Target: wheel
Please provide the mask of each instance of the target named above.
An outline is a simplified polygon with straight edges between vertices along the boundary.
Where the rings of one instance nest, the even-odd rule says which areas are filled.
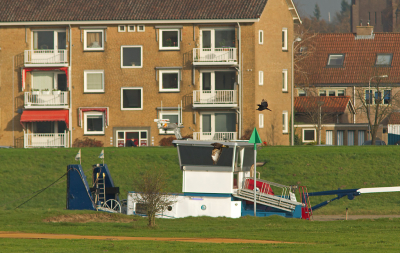
[[[105,210],[107,211],[117,213],[121,213],[121,206],[119,202],[116,200],[114,199],[110,199],[108,200],[103,204],[103,208],[107,209]]]

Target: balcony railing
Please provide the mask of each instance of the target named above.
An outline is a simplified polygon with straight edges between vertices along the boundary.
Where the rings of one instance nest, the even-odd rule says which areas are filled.
[[[24,130],[24,148],[48,147],[68,147],[68,134],[66,131],[63,133],[26,133]]]
[[[193,91],[193,103],[196,104],[237,104],[237,91],[235,90],[216,90],[212,91],[208,90],[197,90]]]
[[[209,132],[194,132],[193,135],[193,139],[196,140],[220,140],[218,141],[236,140],[237,138],[237,133],[235,132],[213,132],[215,133]]]
[[[199,63],[207,63],[211,62],[216,64],[233,63],[237,62],[237,49],[235,48],[217,48],[213,49],[209,48],[194,48],[193,51],[193,60],[194,64]]]
[[[57,92],[48,91],[48,94],[44,94],[39,92],[25,92],[24,97],[24,106],[27,107],[41,107],[45,106],[52,107],[67,107],[68,105],[68,91],[55,91]]]
[[[68,62],[68,51],[66,50],[49,50],[45,49],[47,50],[25,50],[24,55],[24,62],[25,64],[46,65],[51,65],[55,64],[60,65],[66,65]]]

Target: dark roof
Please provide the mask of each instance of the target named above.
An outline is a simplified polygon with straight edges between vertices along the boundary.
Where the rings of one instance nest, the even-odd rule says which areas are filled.
[[[1,0],[0,9],[0,22],[66,21],[94,21],[117,20],[180,20],[223,19],[258,19],[261,15],[268,0]]]
[[[321,96],[302,96],[300,97],[294,97],[294,105],[296,113],[305,113],[309,111],[313,111],[316,108],[318,108],[318,101],[322,101],[325,103],[321,107],[324,113],[336,113],[340,114],[345,112],[346,108],[350,101],[350,96],[333,96],[329,97]]]
[[[295,80],[296,84],[314,85],[325,84],[368,84],[370,77],[378,75],[387,75],[390,77],[380,80],[384,83],[400,83],[400,33],[376,33],[369,39],[360,39],[351,33],[338,33],[336,34],[317,34],[309,40],[304,40],[303,45],[310,49],[310,55],[298,63],[300,71],[296,73]],[[375,66],[376,58],[377,53],[393,53],[392,63],[390,67],[382,67]],[[328,58],[329,54],[345,54],[344,59],[344,63],[342,67],[327,67]]]

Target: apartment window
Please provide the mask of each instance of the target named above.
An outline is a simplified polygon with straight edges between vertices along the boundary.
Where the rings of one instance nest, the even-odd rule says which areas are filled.
[[[319,96],[345,96],[345,89],[331,89],[327,90],[323,89],[325,90],[319,90]]]
[[[319,96],[327,96],[326,90],[320,90],[319,92]]]
[[[177,123],[175,124],[181,123],[180,114],[178,111],[164,111],[159,113],[159,118],[164,119],[169,119],[169,123]],[[159,133],[162,134],[174,134],[174,130],[167,130],[159,129]]]
[[[145,30],[145,26],[143,25],[138,25],[137,28],[138,32],[144,32]]]
[[[95,51],[104,50],[104,30],[84,30],[84,50],[87,51]]]
[[[390,104],[391,94],[391,90],[384,90],[384,104]]]
[[[287,28],[282,28],[282,50],[288,50],[288,44],[287,46],[288,39]]]
[[[336,91],[334,91],[330,90],[329,92],[328,90],[328,96],[335,96],[336,95]]]
[[[128,32],[135,32],[135,25],[128,25]]]
[[[259,30],[259,44],[263,44],[263,30]]]
[[[68,90],[67,83],[67,78],[64,72],[54,71],[55,72],[49,71],[33,71],[32,74],[32,89],[45,90],[50,90],[50,91],[54,89],[63,91],[67,91]]]
[[[316,141],[316,130],[314,129],[303,129],[302,140],[304,142],[312,142]]]
[[[87,70],[85,71],[84,72],[84,92],[104,92],[104,70]]]
[[[301,96],[306,96],[306,91],[303,89],[298,89],[298,94],[299,98]]]
[[[33,34],[32,39],[33,37],[33,50],[62,50],[66,49],[66,34],[65,30],[36,30],[32,32]]]
[[[143,61],[142,52],[142,46],[121,46],[121,68],[142,68]]]
[[[342,67],[344,62],[344,54],[330,54],[328,58],[328,61],[327,66],[332,67]]]
[[[264,115],[263,114],[259,114],[259,128],[264,128]]]
[[[124,25],[119,25],[118,28],[118,32],[126,32],[126,26]]]
[[[179,92],[180,90],[180,71],[178,70],[159,70],[159,91],[162,92]]]
[[[179,50],[180,48],[180,30],[178,29],[159,29],[159,49],[162,50]]]
[[[283,133],[288,133],[288,111],[283,111],[282,116],[282,129]]]
[[[264,80],[263,75],[263,71],[259,71],[259,85],[263,85],[263,78]]]
[[[345,96],[345,90],[337,90],[337,96]]]
[[[378,53],[376,57],[376,61],[375,65],[378,66],[391,66],[393,54],[380,54]]]
[[[288,90],[288,73],[287,69],[284,69],[282,72],[282,90],[283,92],[287,92]]]
[[[130,146],[130,141],[133,139],[134,144],[139,147],[140,146],[148,146],[148,131],[146,130],[140,130],[133,128],[134,129],[124,130],[118,130],[114,133],[116,133],[116,146],[119,147],[126,147]]]
[[[391,90],[386,90],[382,89],[381,91],[371,90],[365,90],[365,100],[366,104],[382,104],[386,105],[390,104],[391,94]],[[382,93],[383,91],[383,95]]]
[[[84,134],[99,135],[105,134],[104,133],[104,112],[101,112],[91,111],[89,112],[85,112],[84,115]]]
[[[142,110],[143,108],[143,88],[139,87],[129,87],[131,88],[125,87],[127,88],[121,88],[121,110]]]

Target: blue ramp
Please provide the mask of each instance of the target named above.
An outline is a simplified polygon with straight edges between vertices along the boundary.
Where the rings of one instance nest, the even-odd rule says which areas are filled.
[[[66,208],[70,210],[96,210],[87,180],[81,165],[67,165],[67,195]]]

